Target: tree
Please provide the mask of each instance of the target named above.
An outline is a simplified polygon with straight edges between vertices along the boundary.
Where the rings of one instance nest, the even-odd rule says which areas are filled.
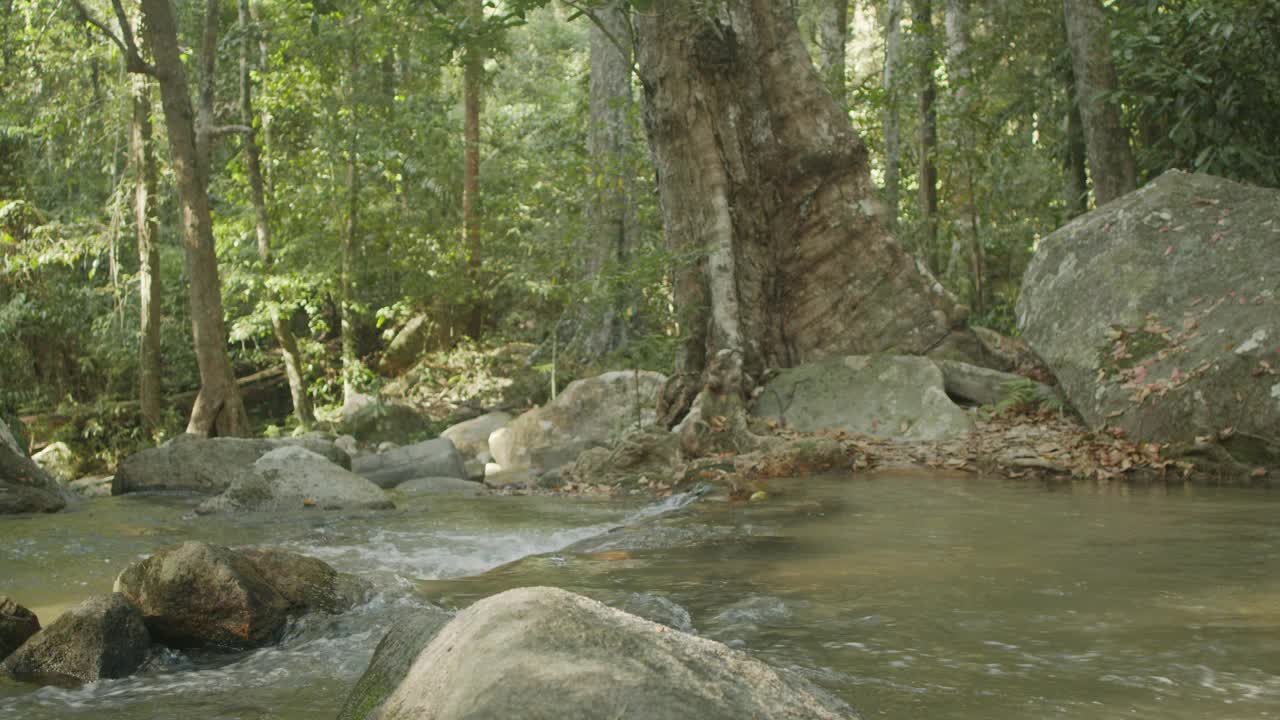
[[[818,50],[818,67],[828,89],[841,107],[847,104],[847,91],[845,75],[849,17],[848,10],[848,0],[821,0],[816,9],[815,27],[816,43]]]
[[[274,334],[280,347],[290,389],[294,414],[300,425],[306,429],[315,422],[303,372],[297,339],[280,311],[279,299],[270,286],[273,263],[271,247],[271,229],[261,157],[262,153],[256,130],[242,134],[251,197],[253,206],[258,253],[267,281],[270,318]],[[251,130],[256,126],[250,70],[250,42],[254,33],[251,29],[249,0],[238,0],[238,18],[241,31],[239,59],[240,105],[242,123]],[[266,52],[262,49],[261,54],[265,60]]]
[[[359,124],[357,120],[359,111],[358,87],[360,68],[359,16],[354,16],[348,20],[349,27],[347,72],[344,87],[339,91],[346,106],[347,144],[345,155],[345,172],[347,199],[346,221],[341,243],[340,288],[339,310],[340,316],[343,403],[345,407],[355,399],[356,383],[361,365],[357,348],[354,287],[355,283],[355,260],[361,244],[360,230],[361,184],[359,161]]]
[[[1136,167],[1127,129],[1122,122],[1119,108],[1112,99],[1118,88],[1117,74],[1112,58],[1105,11],[1099,0],[1062,0],[1076,86],[1076,99],[1083,123],[1088,159],[1096,203],[1100,206],[1136,189]]]
[[[729,0],[713,12],[690,0],[637,16],[639,69],[647,102],[645,120],[659,182],[663,224],[672,252],[692,259],[674,272],[674,296],[684,337],[677,368],[684,383],[698,383],[714,359],[725,368],[729,395],[746,396],[767,367],[787,367],[834,354],[880,352],[926,353],[946,343],[965,320],[962,310],[927,271],[893,240],[870,179],[867,150],[810,62],[789,3],[766,0]]]
[[[135,178],[135,228],[139,261],[140,331],[139,350],[139,396],[141,416],[149,431],[155,431],[161,423],[161,299],[159,231],[155,208],[158,172],[154,153],[151,118],[151,100],[148,77],[136,75],[131,78],[130,156]]]
[[[480,117],[484,78],[484,66],[485,54],[483,44],[484,7],[483,0],[466,0],[466,20],[470,35],[464,47],[464,171],[462,205],[464,239],[468,254],[468,269],[473,285],[473,295],[467,323],[467,332],[473,338],[478,338],[482,330],[485,316],[483,294],[480,286],[481,242],[478,207],[480,200]]]
[[[919,88],[918,107],[919,117],[918,160],[918,185],[920,213],[923,226],[923,233],[919,246],[919,253],[932,268],[936,267],[933,259],[936,249],[938,230],[938,172],[936,162],[936,155],[938,144],[935,71],[936,55],[933,42],[932,0],[913,0],[914,13],[912,31],[916,35],[917,67]]]
[[[896,230],[898,222],[900,185],[900,122],[898,99],[900,82],[898,71],[901,65],[901,24],[904,0],[888,0],[885,24],[885,53],[882,85],[886,99],[884,104],[883,133],[885,162],[884,183],[885,202],[888,207],[888,222],[890,230]]]

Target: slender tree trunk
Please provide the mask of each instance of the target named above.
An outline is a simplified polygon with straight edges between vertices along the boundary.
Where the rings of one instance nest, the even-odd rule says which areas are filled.
[[[464,169],[462,207],[464,241],[468,251],[468,272],[471,278],[473,295],[467,318],[467,332],[473,338],[478,338],[482,332],[485,316],[484,307],[485,301],[481,278],[481,237],[479,223],[480,116],[484,77],[484,52],[480,38],[476,34],[465,47],[464,68]],[[467,0],[466,9],[470,26],[475,33],[483,21],[483,0]]]
[[[816,37],[818,49],[818,66],[826,86],[841,107],[847,107],[847,87],[845,78],[846,48],[848,41],[848,0],[822,0],[817,8],[816,27]]]
[[[885,55],[883,77],[886,106],[883,122],[885,153],[885,201],[888,208],[888,222],[891,232],[897,229],[900,202],[900,169],[901,147],[900,133],[899,84],[898,72],[901,66],[901,25],[903,9],[903,0],[888,0],[885,30]]]
[[[936,164],[936,156],[938,140],[937,127],[935,67],[936,61],[933,39],[932,0],[913,0],[913,31],[916,35],[920,91],[919,98],[919,114],[920,130],[918,146],[918,166],[919,206],[923,228],[920,253],[931,269],[937,267],[934,258],[937,252],[938,220],[938,176]]]
[[[130,78],[131,108],[130,154],[135,176],[135,221],[139,262],[140,311],[139,382],[139,397],[141,414],[148,432],[154,432],[160,424],[162,392],[161,387],[161,299],[159,233],[155,205],[158,172],[154,152],[151,119],[151,100],[148,78],[136,75]]]
[[[155,72],[160,88],[181,212],[182,237],[187,260],[194,345],[202,384],[186,431],[193,434],[233,436],[249,434],[248,421],[228,357],[217,262],[207,188],[208,171],[198,146],[194,112],[177,41],[176,23],[169,0],[142,0],[143,34],[154,58]]]
[[[1076,94],[1073,74],[1068,70],[1067,83],[1068,109],[1067,114],[1066,149],[1064,156],[1064,199],[1068,218],[1073,218],[1088,211],[1088,178],[1086,168],[1086,144],[1083,123]]]
[[[360,241],[359,233],[360,177],[358,162],[358,142],[356,118],[358,109],[357,94],[357,85],[360,66],[358,37],[353,27],[349,51],[347,100],[349,111],[348,115],[352,120],[349,130],[346,158],[347,215],[341,246],[340,314],[342,345],[343,386],[344,405],[349,404],[356,394],[356,381],[360,364],[355,333],[354,283],[355,261]]]
[[[625,297],[609,285],[607,276],[625,264],[632,246],[635,227],[631,176],[626,167],[631,130],[630,117],[633,106],[631,83],[632,62],[630,24],[625,3],[615,0],[594,11],[590,34],[590,64],[588,148],[592,175],[588,231],[583,251],[585,275],[593,282],[593,294],[599,302],[585,304],[577,312],[577,327],[566,354],[580,362],[596,361],[625,343],[628,326],[623,320]]]
[[[963,311],[928,272],[892,239],[870,178],[866,148],[810,63],[789,3],[766,0],[728,0],[707,11],[698,0],[682,0],[661,11],[637,15],[639,64],[646,100],[645,120],[657,170],[663,221],[668,242],[676,253],[706,259],[689,265],[675,277],[675,301],[687,336],[678,369],[695,377],[715,363],[747,393],[767,367],[787,367],[834,354],[884,352],[924,353],[939,345],[964,324]]]
[[[273,331],[281,349],[292,400],[295,417],[304,429],[315,423],[302,369],[301,356],[296,338],[280,311],[278,295],[267,282],[267,300]],[[246,165],[254,211],[257,244],[264,275],[269,279],[272,275],[271,232],[261,158],[262,153],[255,133],[245,133],[243,137]],[[250,73],[249,46],[251,38],[249,0],[238,0],[238,15],[241,31],[239,66],[241,120],[246,127],[254,128],[256,119],[252,102],[252,89]]]
[[[949,88],[955,118],[953,130],[959,149],[957,156],[962,181],[957,184],[956,201],[962,206],[968,231],[971,285],[972,289],[971,304],[976,314],[981,317],[985,311],[985,262],[976,203],[975,180],[977,159],[972,150],[975,145],[971,123],[970,93],[971,71],[968,54],[969,42],[969,0],[946,0],[945,11],[946,57]],[[962,232],[958,229],[952,233],[952,245],[945,276],[955,278],[959,273],[962,251]]]
[[[1117,90],[1118,82],[1112,57],[1105,12],[1099,0],[1062,0],[1076,86],[1076,94],[1084,129],[1089,166],[1096,204],[1101,205],[1136,189],[1136,168],[1127,128],[1122,124],[1119,107],[1106,97]]]

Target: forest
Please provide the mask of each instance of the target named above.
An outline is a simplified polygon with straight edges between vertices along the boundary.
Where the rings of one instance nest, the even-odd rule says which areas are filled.
[[[0,0],[0,546],[0,712],[56,718],[115,709],[124,717],[498,717],[1042,717],[1065,708],[1097,717],[1208,717],[1235,701],[1250,718],[1280,709],[1275,650],[1219,629],[1275,627],[1280,536],[1269,516],[1280,460],[1280,0]],[[1198,543],[1188,567],[1165,567],[1144,552],[1173,538]],[[1112,620],[1125,634],[1086,652],[1080,640]],[[1014,639],[993,641],[966,618],[975,610]],[[1115,603],[1114,618],[1078,590],[1089,582]],[[565,616],[607,639],[606,651],[580,638]],[[1051,653],[1076,692],[1048,682]],[[67,690],[55,702],[36,689],[53,676]],[[1108,568],[1095,563],[1100,545],[1122,547]],[[1197,685],[1195,667],[1230,680]],[[1031,645],[1020,665],[997,653]],[[1136,628],[1148,598],[1152,631]]]

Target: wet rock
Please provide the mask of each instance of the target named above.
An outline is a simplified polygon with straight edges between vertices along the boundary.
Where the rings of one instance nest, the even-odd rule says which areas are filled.
[[[481,601],[463,611],[435,634],[378,712],[382,720],[429,717],[440,719],[514,717],[567,719],[613,717],[732,719],[759,717],[856,718],[853,710],[802,680],[715,642],[679,632],[557,588],[514,589]]]
[[[932,360],[922,357],[885,355],[836,357],[782,371],[762,388],[751,409],[753,415],[771,420],[786,428],[799,431],[842,430],[878,438],[923,441],[937,440],[970,432],[974,427],[972,419],[946,396],[942,374]]]
[[[686,633],[694,632],[692,617],[686,609],[666,596],[649,592],[630,593],[630,594],[615,606],[620,610],[650,621],[658,623]]]
[[[38,680],[42,677],[55,676],[89,682],[104,678],[120,678],[130,676],[147,660],[151,644],[151,639],[140,612],[118,592],[93,597],[67,611],[50,625],[30,639],[0,665],[0,671],[20,677]]]
[[[373,591],[368,582],[355,576],[339,572],[323,561],[297,553],[275,548],[248,549],[240,553],[257,567],[262,576],[287,601],[289,613],[295,615],[318,610],[330,614],[339,614],[366,602]]]
[[[353,464],[353,471],[382,488],[392,488],[408,480],[424,477],[452,477],[465,480],[468,475],[462,459],[451,441],[446,438],[438,438],[391,450],[377,455],[359,457]]]
[[[1253,187],[1206,175],[1169,171],[1139,190],[1076,219],[1042,240],[1027,270],[1018,305],[1018,322],[1024,337],[1050,367],[1067,396],[1091,428],[1118,427],[1132,440],[1170,443],[1192,450],[1198,445],[1212,443],[1224,478],[1246,479],[1257,470],[1270,467],[1272,479],[1280,473],[1280,259],[1280,191]]]
[[[441,437],[450,439],[463,457],[468,460],[478,458],[482,455],[489,455],[489,438],[492,433],[509,424],[513,418],[509,413],[499,411],[490,413],[453,425],[441,433]]]
[[[362,720],[373,717],[386,699],[401,683],[421,652],[452,618],[452,614],[436,608],[427,608],[400,619],[390,628],[377,647],[368,667],[346,699],[337,720]]]
[[[265,454],[256,460],[251,467],[238,472],[224,493],[201,504],[196,511],[202,513],[243,511],[285,511],[311,508],[326,509],[393,509],[394,505],[381,489],[366,479],[330,462],[323,457],[300,447],[280,447]]]
[[[40,629],[39,621],[36,615],[28,609],[18,604],[9,597],[0,595],[0,661],[5,659]]]
[[[506,469],[532,468],[536,474],[570,463],[584,450],[606,445],[630,430],[654,425],[656,400],[666,381],[665,376],[654,372],[617,371],[572,382],[557,398],[546,405],[527,412],[490,436],[489,447],[495,462]]]
[[[175,648],[209,647],[231,649],[247,649],[271,643],[278,638],[286,623],[291,604],[267,579],[251,559],[225,547],[190,541],[163,549],[150,557],[125,569],[115,581],[115,591],[121,593],[140,609],[148,629],[156,641]]]
[[[517,468],[507,469],[492,465],[486,468],[484,483],[488,487],[498,489],[509,488],[519,488],[528,487],[534,484],[535,479],[528,468]]]
[[[396,486],[395,491],[410,494],[449,494],[478,495],[486,492],[483,484],[470,480],[464,480],[456,478],[424,477],[407,481]]]
[[[67,483],[67,489],[83,497],[105,497],[111,495],[113,476],[86,476]]]
[[[133,492],[163,490],[178,490],[217,495],[228,488],[237,471],[250,467],[262,456],[281,447],[302,447],[348,469],[352,466],[350,456],[330,441],[314,438],[264,439],[222,438],[201,439],[181,436],[163,446],[142,451],[125,459],[119,466],[112,485],[112,495],[118,495]]]
[[[50,476],[24,452],[3,420],[0,420],[0,515],[40,512],[55,512],[64,508],[68,501],[68,496],[56,480]]]
[[[66,483],[76,477],[77,460],[72,450],[64,442],[54,442],[33,455],[31,459],[55,479]]]

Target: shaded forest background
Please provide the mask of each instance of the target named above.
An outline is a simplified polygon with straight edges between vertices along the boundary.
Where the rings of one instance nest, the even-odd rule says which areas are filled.
[[[693,260],[666,247],[636,83],[602,83],[601,57],[620,40],[597,6],[507,3],[328,0],[220,4],[213,112],[219,124],[251,123],[261,151],[272,253],[260,252],[248,133],[217,137],[209,156],[209,187],[231,363],[240,378],[280,364],[279,319],[297,340],[307,396],[323,416],[355,391],[373,393],[407,369],[399,384],[461,385],[510,361],[532,376],[531,399],[578,375],[626,366],[669,371],[684,332],[671,300],[672,270]],[[1037,240],[1094,204],[1063,2],[884,0],[842,3],[800,0],[799,22],[829,88],[871,149],[873,172],[903,242],[971,309],[971,322],[1011,334],[1021,277]],[[57,414],[44,438],[73,440],[99,462],[181,431],[186,421],[173,401],[151,426],[139,416],[140,265],[134,205],[139,176],[129,155],[136,89],[117,45],[85,19],[113,17],[109,4],[0,0],[0,415]],[[1137,185],[1170,168],[1202,171],[1266,186],[1280,187],[1280,53],[1280,2],[1273,0],[1120,0],[1102,4],[1116,87],[1084,101],[1113,108],[1134,155]],[[160,393],[172,399],[199,388],[174,183],[157,93],[151,95],[158,182]],[[193,79],[207,18],[198,3],[178,3],[179,45]],[[428,359],[410,369],[387,362],[392,339],[418,317]],[[298,426],[285,402],[248,404],[255,425],[284,433]],[[255,108],[246,121],[240,67],[244,60]],[[476,101],[478,138],[468,139],[468,88]],[[467,150],[478,153],[476,184],[466,182]],[[528,344],[520,353],[491,352],[512,343]]]

